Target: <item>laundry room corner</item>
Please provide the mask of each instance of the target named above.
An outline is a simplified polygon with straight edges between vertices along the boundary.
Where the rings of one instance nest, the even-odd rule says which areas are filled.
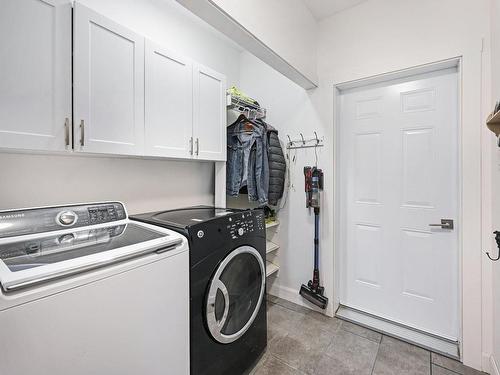
[[[329,300],[326,315],[334,316],[333,255],[333,186],[332,127],[326,127],[318,108],[321,104],[320,88],[305,90],[249,53],[245,51],[240,54],[240,88],[247,94],[258,99],[267,110],[266,121],[278,130],[283,149],[286,154],[288,169],[284,195],[278,215],[280,224],[277,230],[280,245],[279,258],[280,269],[277,277],[268,279],[268,293],[313,309],[318,308],[301,297],[298,292],[300,285],[311,278],[313,259],[314,216],[313,210],[306,208],[306,195],[304,189],[304,167],[316,165],[324,171],[324,190],[322,196],[320,219],[320,279],[324,281],[325,293]],[[301,140],[301,134],[304,138],[311,139],[317,135],[324,143],[324,147],[297,149],[288,149],[289,140]]]

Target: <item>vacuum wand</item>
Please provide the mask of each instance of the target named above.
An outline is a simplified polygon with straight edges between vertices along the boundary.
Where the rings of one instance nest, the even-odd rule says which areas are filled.
[[[306,202],[306,207],[314,209],[315,222],[314,229],[314,263],[313,278],[306,285],[302,284],[299,293],[303,297],[312,303],[323,309],[325,309],[328,303],[328,298],[324,296],[324,287],[320,286],[319,269],[319,224],[320,202],[320,192],[323,188],[323,174],[322,170],[315,167],[304,167],[305,182]]]

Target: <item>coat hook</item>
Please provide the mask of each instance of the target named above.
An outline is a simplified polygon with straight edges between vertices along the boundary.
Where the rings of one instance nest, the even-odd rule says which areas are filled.
[[[496,231],[492,233],[495,235],[495,239],[498,247],[499,248],[498,252],[498,256],[495,258],[491,257],[489,253],[490,252],[486,252],[486,254],[490,260],[495,261],[496,261],[500,260],[500,232],[498,231]]]
[[[303,145],[305,145],[306,142],[305,141],[302,133],[299,133],[301,137]]]
[[[500,258],[500,249],[498,255],[496,258],[492,258],[489,253],[490,252],[486,252],[486,254],[490,260],[494,261],[498,261]]]
[[[316,140],[316,141],[317,146],[320,142],[320,141],[317,135],[316,131],[314,131],[315,136]]]

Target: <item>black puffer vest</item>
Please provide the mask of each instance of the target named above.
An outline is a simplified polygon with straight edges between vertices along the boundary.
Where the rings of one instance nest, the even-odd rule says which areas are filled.
[[[276,206],[283,195],[284,189],[286,170],[286,162],[278,135],[278,131],[271,126],[266,124],[268,140],[268,149],[269,171],[269,180],[268,203],[270,205]]]

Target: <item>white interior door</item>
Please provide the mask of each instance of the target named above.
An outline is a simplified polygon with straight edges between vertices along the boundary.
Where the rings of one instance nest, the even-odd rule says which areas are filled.
[[[146,41],[145,71],[146,75],[145,102],[145,147],[147,155],[186,158],[191,156],[193,152],[192,134],[193,128],[193,93],[192,84],[193,74],[191,61],[150,41]]]
[[[459,317],[458,310],[458,196],[458,81],[456,68],[345,91],[340,94],[341,179],[341,250],[343,248],[341,274],[341,304],[421,330],[454,340],[458,338]],[[454,229],[428,226],[441,222],[441,218],[454,220]]]
[[[193,126],[194,144],[194,153],[196,158],[207,160],[223,161],[226,160],[226,80],[225,76],[197,63],[193,69],[194,73],[193,87],[194,99],[194,122]]]
[[[24,0],[22,1],[0,1],[0,147],[55,151],[71,149],[70,135],[71,119],[71,4],[69,0]]]
[[[143,154],[144,142],[144,38],[139,35],[76,2],[75,6],[74,41],[74,91],[75,151],[136,155]]]

